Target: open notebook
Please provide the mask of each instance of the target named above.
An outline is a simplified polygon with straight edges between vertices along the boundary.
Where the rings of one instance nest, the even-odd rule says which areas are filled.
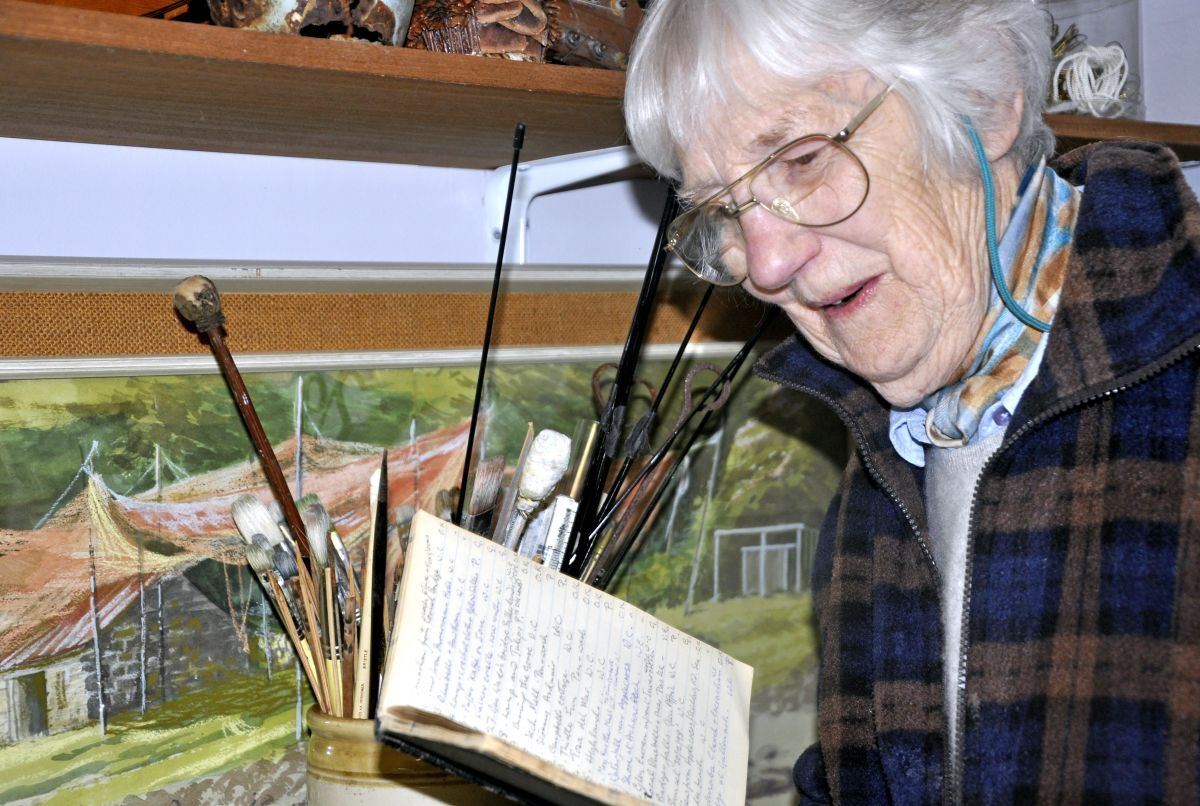
[[[376,730],[380,739],[490,787],[530,802],[587,803],[744,804],[746,785],[751,668],[620,600],[542,566],[422,511],[414,519],[380,699]]]

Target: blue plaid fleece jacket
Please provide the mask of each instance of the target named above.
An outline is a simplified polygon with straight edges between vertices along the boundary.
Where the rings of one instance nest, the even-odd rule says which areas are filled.
[[[818,544],[813,588],[820,632],[819,743],[796,762],[795,777],[803,802],[926,804],[939,803],[1200,803],[1200,209],[1171,152],[1146,143],[1106,143],[1068,153],[1054,168],[1084,191],[1063,295],[1039,373],[1020,401],[1002,445],[981,472],[970,517],[959,712],[959,758],[947,758],[938,573],[927,542],[922,471],[901,460],[889,443],[887,406],[866,384],[817,358],[798,338],[783,344],[760,362],[759,374],[822,399],[841,416],[858,444],[826,517]]]

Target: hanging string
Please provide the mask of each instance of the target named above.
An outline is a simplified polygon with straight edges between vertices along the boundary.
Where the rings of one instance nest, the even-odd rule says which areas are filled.
[[[126,489],[121,495],[128,497],[133,493],[134,489],[138,487],[144,479],[152,473],[154,469],[154,465],[150,464],[142,474],[130,485]]]
[[[75,474],[62,493],[33,527],[34,530],[40,529],[57,510],[70,493],[81,476],[86,473],[90,475],[92,467],[92,462],[99,446],[98,441],[93,441],[89,450]]]

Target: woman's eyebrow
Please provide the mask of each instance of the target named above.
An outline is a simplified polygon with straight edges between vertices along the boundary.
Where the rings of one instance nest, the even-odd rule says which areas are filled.
[[[758,135],[751,143],[752,148],[765,152],[770,152],[787,140],[793,130],[794,120],[780,121],[767,130]]]
[[[784,143],[805,133],[817,132],[821,129],[809,128],[800,133],[800,121],[805,120],[820,119],[820,115],[815,115],[812,108],[797,106],[786,111],[767,129],[752,140],[750,145],[754,148],[768,153]]]

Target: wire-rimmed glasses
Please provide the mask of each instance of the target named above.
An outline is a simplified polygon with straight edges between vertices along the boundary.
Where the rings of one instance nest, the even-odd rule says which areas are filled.
[[[845,143],[893,89],[890,85],[877,95],[837,135],[807,134],[782,145],[740,177],[672,220],[666,248],[674,254],[698,277],[717,286],[739,285],[746,275],[746,242],[738,219],[756,205],[787,222],[814,228],[828,227],[846,220],[860,209],[868,195],[870,180],[864,164]],[[744,182],[751,196],[741,204],[732,198],[732,189]]]

